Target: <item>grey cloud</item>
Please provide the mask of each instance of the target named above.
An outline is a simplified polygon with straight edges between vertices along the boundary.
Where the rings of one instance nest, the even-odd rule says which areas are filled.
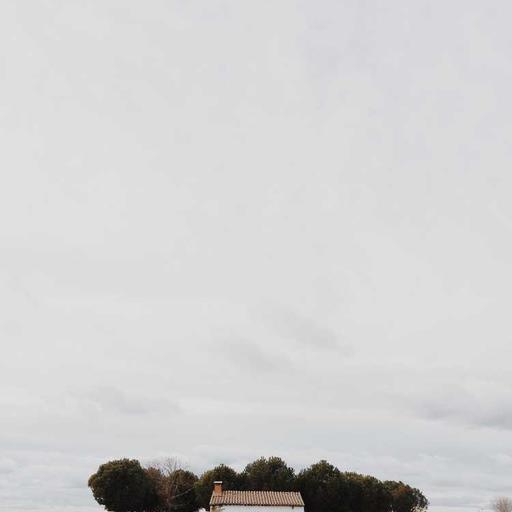
[[[177,404],[162,397],[155,398],[151,396],[134,394],[113,386],[100,386],[84,394],[74,394],[82,403],[87,402],[101,413],[119,413],[129,415],[146,415],[164,411],[175,413],[181,410]]]
[[[292,310],[283,308],[274,308],[267,314],[268,320],[273,329],[281,336],[295,341],[300,345],[310,348],[328,350],[336,350],[348,356],[354,354],[354,346],[343,342],[335,331],[326,326],[319,323],[304,315]]]
[[[78,512],[97,508],[85,481],[103,460],[127,456],[144,459],[176,454],[199,472],[218,460],[242,466],[257,455],[279,454],[299,468],[323,457],[345,469],[409,481],[430,495],[433,511],[469,512],[510,490],[512,427],[510,362],[512,355],[509,303],[512,278],[510,227],[512,178],[509,135],[512,131],[510,22],[512,3],[471,0],[370,2],[324,0],[320,2],[163,1],[47,2],[0,1],[0,43],[2,47],[0,189],[0,509]]]
[[[15,470],[16,466],[15,460],[3,457],[1,458],[0,459],[0,474],[4,474],[11,473]]]
[[[428,419],[436,421],[447,421],[469,426],[508,430],[512,430],[512,406],[506,394],[500,398],[497,394],[491,395],[487,394],[479,396],[457,386],[454,386],[454,390],[450,391],[449,389],[435,397],[426,400],[422,399],[415,407],[419,414]]]
[[[254,341],[249,339],[239,338],[232,338],[230,339],[218,339],[211,348],[212,352],[219,352],[221,356],[224,360],[228,360],[232,364],[239,366],[242,371],[261,372],[265,373],[278,371],[283,372],[289,372],[293,367],[291,360],[282,354],[277,353],[272,347],[265,348]]]

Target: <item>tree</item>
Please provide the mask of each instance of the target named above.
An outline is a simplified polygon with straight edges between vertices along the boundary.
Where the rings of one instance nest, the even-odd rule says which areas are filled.
[[[227,465],[221,464],[210,470],[203,473],[196,484],[196,494],[199,507],[202,508],[208,509],[214,481],[223,481],[223,489],[234,490],[240,489],[241,485],[241,476],[233,469]]]
[[[161,512],[193,512],[197,510],[198,506],[195,488],[197,478],[195,474],[179,467],[178,462],[174,459],[169,458],[162,461],[152,463],[146,470],[149,477],[152,482],[158,498],[156,511]]]
[[[125,459],[108,462],[100,466],[97,472],[89,478],[89,484],[96,500],[108,510],[114,512],[196,512],[199,507],[208,508],[214,480],[223,480],[224,489],[241,490],[300,491],[304,500],[307,512],[424,512],[428,506],[428,500],[419,490],[399,481],[381,481],[371,476],[341,471],[333,465],[323,460],[304,469],[298,474],[279,457],[262,457],[248,464],[241,474],[223,463],[203,473],[199,480],[193,473],[182,468],[175,459],[166,459],[142,468],[138,461]],[[492,507],[494,512],[512,512],[512,501],[508,498],[496,498]]]
[[[297,479],[297,487],[300,491],[306,506],[307,512],[351,512],[349,506],[348,500],[349,492],[347,479],[336,467],[324,460],[322,460],[299,472]]]
[[[156,505],[156,494],[153,483],[137,460],[122,459],[108,462],[99,466],[98,471],[89,478],[88,483],[97,502],[108,510],[114,512],[141,512],[153,510]]]
[[[408,485],[400,481],[387,481],[383,483],[391,494],[392,502],[392,512],[420,512],[428,508],[428,500],[419,490]]]
[[[512,501],[510,498],[506,497],[498,497],[492,502],[491,506],[494,512],[512,512]]]
[[[290,491],[295,489],[295,471],[290,467],[280,457],[269,457],[268,459],[261,457],[246,466],[242,474],[242,484],[245,489],[252,490]]]
[[[175,471],[179,468],[179,464],[177,460],[173,458],[166,458],[166,459],[155,461],[149,464],[146,469],[147,474],[152,481],[158,498],[157,512],[170,510],[171,504],[175,494],[176,494],[176,484],[173,478]]]
[[[392,506],[392,497],[390,492],[381,481],[371,476],[356,474],[358,473],[344,473],[343,476],[347,480],[349,508],[354,512],[391,512]]]
[[[195,512],[198,508],[197,497],[195,491],[195,485],[198,479],[196,475],[190,471],[182,469],[177,469],[171,476],[175,486],[175,493],[170,508],[165,511],[168,512]]]

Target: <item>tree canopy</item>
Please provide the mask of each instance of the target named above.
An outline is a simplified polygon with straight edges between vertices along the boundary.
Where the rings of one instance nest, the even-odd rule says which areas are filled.
[[[202,508],[208,509],[213,487],[213,483],[216,481],[222,481],[224,489],[235,490],[242,489],[242,479],[240,474],[227,465],[221,464],[203,473],[196,484],[196,493],[199,506]]]
[[[262,457],[250,463],[240,473],[226,465],[222,464],[206,471],[199,478],[192,472],[181,468],[171,459],[144,468],[135,460],[122,459],[101,465],[96,473],[90,477],[89,484],[97,501],[113,512],[194,512],[201,508],[208,508],[214,480],[222,480],[224,490],[247,490],[300,491],[304,501],[306,512],[405,512],[423,512],[428,506],[428,500],[419,490],[399,481],[381,481],[374,477],[350,472],[343,472],[325,460],[313,464],[297,473],[280,457]]]
[[[149,477],[152,481],[156,492],[157,498],[155,506],[149,512],[193,512],[200,508],[198,503],[196,489],[197,478],[195,474],[179,467],[176,461],[172,459],[165,460],[151,464],[146,470]]]
[[[244,489],[257,490],[282,491],[289,491],[295,489],[295,474],[294,469],[288,466],[285,461],[278,457],[271,457],[267,458],[261,457],[246,466],[241,476],[243,483]]]
[[[118,512],[140,512],[153,509],[156,504],[156,493],[152,480],[137,460],[122,459],[111,461],[101,465],[96,473],[89,478],[88,483],[97,502],[105,507],[107,511]]]
[[[342,473],[334,466],[326,461],[322,460],[301,471],[297,477],[297,486],[307,507],[308,512],[322,512],[326,510],[333,512],[349,512],[346,491],[346,482],[342,477]]]
[[[383,483],[391,494],[391,508],[393,512],[420,512],[424,510],[428,507],[428,500],[421,492],[421,491],[406,484],[400,481],[387,481]]]

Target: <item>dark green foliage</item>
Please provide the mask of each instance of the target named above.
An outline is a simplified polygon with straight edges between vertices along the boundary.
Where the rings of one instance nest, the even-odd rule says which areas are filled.
[[[354,473],[345,473],[343,477],[347,480],[348,488],[349,509],[355,512],[391,512],[392,500],[391,494],[382,481],[373,477]]]
[[[355,473],[343,472],[325,460],[316,463],[301,471],[298,475],[279,457],[262,458],[248,464],[241,474],[223,464],[203,473],[199,480],[192,472],[177,468],[177,463],[170,459],[144,470],[136,460],[124,459],[103,464],[89,480],[95,499],[107,509],[113,512],[194,512],[201,508],[208,508],[214,481],[219,480],[223,482],[223,488],[229,490],[245,489],[250,490],[300,491],[304,500],[307,512],[422,512],[428,508],[428,501],[421,491],[402,482],[390,481],[383,482],[373,477]]]
[[[268,459],[261,457],[246,466],[242,474],[242,484],[244,489],[251,490],[263,490],[286,491],[294,490],[296,486],[295,483],[295,471],[290,467],[279,457],[269,457]]]
[[[147,474],[152,481],[157,495],[157,504],[155,508],[155,512],[193,512],[199,509],[195,488],[197,481],[196,475],[189,471],[181,469],[171,469],[167,466],[155,466],[147,468]]]
[[[307,512],[324,512],[328,510],[330,512],[350,512],[347,499],[347,493],[348,489],[346,480],[338,469],[324,460],[323,460],[301,471],[297,477],[297,486],[301,494],[306,505]]]
[[[420,512],[427,509],[429,504],[427,498],[418,489],[410,487],[410,486],[400,481],[387,481],[383,483],[390,493],[392,501],[392,512]]]
[[[199,508],[195,491],[195,485],[198,479],[194,473],[181,469],[177,469],[172,476],[175,484],[175,494],[170,511],[173,512],[193,512]]]
[[[237,472],[227,465],[222,464],[210,470],[209,470],[202,474],[196,485],[196,494],[199,506],[202,508],[208,509],[213,487],[213,481],[223,481],[223,488],[229,490],[237,490],[241,488],[241,477]]]
[[[154,507],[156,500],[156,495],[154,487],[150,478],[137,460],[122,459],[108,462],[100,466],[97,472],[90,477],[88,483],[97,502],[102,505],[108,510],[114,512],[141,512],[150,510]]]

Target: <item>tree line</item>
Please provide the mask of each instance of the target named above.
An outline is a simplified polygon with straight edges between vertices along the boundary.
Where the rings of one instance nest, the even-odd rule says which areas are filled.
[[[208,509],[214,481],[223,481],[223,489],[240,490],[299,491],[304,499],[306,512],[421,512],[427,509],[428,501],[421,491],[400,481],[383,481],[371,476],[341,471],[324,459],[296,473],[285,461],[278,457],[261,458],[249,463],[241,473],[226,465],[222,464],[206,471],[198,477],[192,472],[181,467],[172,459],[143,466],[136,460],[125,459],[110,461],[101,465],[89,479],[88,484],[97,502],[111,512],[194,512],[202,508]]]

